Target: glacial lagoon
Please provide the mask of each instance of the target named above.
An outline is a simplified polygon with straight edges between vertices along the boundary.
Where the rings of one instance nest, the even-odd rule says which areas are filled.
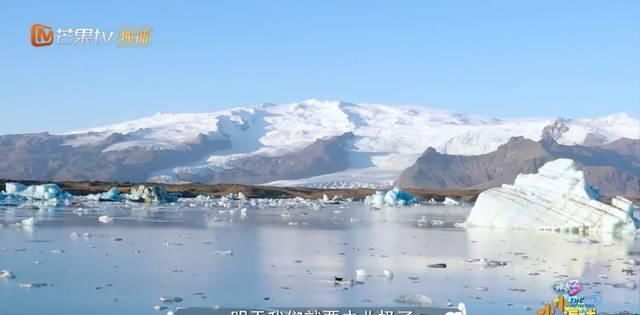
[[[62,207],[49,207],[41,205],[0,206],[0,269],[10,270],[16,278],[0,280],[0,315],[31,314],[164,314],[179,307],[236,307],[241,308],[308,307],[405,306],[398,297],[421,295],[428,297],[436,308],[464,302],[470,314],[534,314],[557,295],[553,290],[553,283],[569,279],[580,279],[585,293],[601,296],[598,312],[638,312],[640,305],[638,282],[640,243],[638,239],[580,235],[552,232],[494,229],[465,229],[456,224],[464,221],[470,210],[468,206],[425,205],[371,210],[360,202],[329,204],[290,201],[270,207],[247,207],[246,212],[235,207],[221,207],[205,200],[187,199],[173,204],[155,206],[135,203],[82,201]],[[489,266],[464,262],[479,258],[507,262],[504,266]],[[29,217],[36,218],[38,225],[20,227],[15,224]],[[336,284],[333,277],[356,280],[352,285]],[[182,298],[179,302],[160,302],[162,296]],[[97,218],[106,215],[114,219],[109,223],[101,223]],[[357,269],[366,270],[366,277],[356,277]],[[446,268],[431,268],[432,264],[446,264]],[[27,283],[48,285],[25,288]],[[384,270],[392,271],[393,276],[383,276]],[[154,306],[167,307],[160,312]]]

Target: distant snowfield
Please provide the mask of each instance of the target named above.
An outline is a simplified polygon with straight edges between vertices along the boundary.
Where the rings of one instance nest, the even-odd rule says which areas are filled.
[[[506,119],[469,115],[424,107],[407,105],[397,106],[374,104],[356,104],[338,101],[323,101],[313,99],[289,104],[264,104],[252,107],[238,108],[210,113],[163,113],[140,119],[97,128],[69,132],[65,134],[76,136],[66,144],[75,146],[90,145],[98,142],[117,132],[126,136],[127,140],[108,147],[104,151],[122,150],[133,147],[143,148],[149,150],[164,150],[181,148],[185,143],[193,142],[201,134],[213,138],[230,138],[233,148],[215,154],[197,163],[179,167],[183,171],[197,172],[203,169],[213,169],[224,167],[227,160],[255,154],[280,155],[300,149],[318,139],[352,132],[355,136],[350,148],[351,169],[341,172],[297,180],[279,181],[269,184],[284,185],[300,185],[322,187],[374,187],[390,185],[404,168],[409,166],[430,146],[443,153],[451,154],[474,155],[491,152],[514,136],[522,136],[536,141],[540,139],[545,126],[553,124],[560,125],[556,141],[562,144],[582,144],[589,133],[605,143],[624,137],[638,139],[640,120],[623,113],[592,119],[524,118]],[[168,182],[175,170],[163,170],[153,176]]]

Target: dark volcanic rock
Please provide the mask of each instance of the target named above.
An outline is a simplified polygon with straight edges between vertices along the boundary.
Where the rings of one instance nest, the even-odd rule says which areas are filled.
[[[498,186],[505,183],[512,183],[519,173],[535,173],[540,166],[549,161],[560,158],[574,159],[584,171],[591,183],[605,195],[614,195],[618,194],[633,197],[640,197],[640,140],[620,139],[609,144],[595,147],[575,145],[571,146],[557,144],[553,139],[553,132],[549,131],[549,136],[537,142],[520,137],[513,138],[493,152],[475,156],[448,155],[439,153],[434,148],[428,148],[414,164],[403,172],[397,181],[398,186],[409,188],[436,189],[484,189]]]

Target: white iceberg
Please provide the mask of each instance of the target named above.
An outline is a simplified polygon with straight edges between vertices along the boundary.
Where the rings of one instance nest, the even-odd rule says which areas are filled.
[[[443,205],[454,206],[460,205],[460,202],[454,199],[449,197],[445,197],[444,201],[442,203]]]
[[[381,208],[384,206],[396,207],[397,206],[407,206],[416,204],[417,200],[415,196],[396,187],[384,193],[381,191],[376,191],[375,195],[368,196],[364,199],[365,204],[373,208]]]
[[[125,196],[129,200],[138,202],[155,203],[169,203],[177,201],[180,197],[174,193],[169,193],[164,187],[160,186],[152,185],[154,186],[139,185],[139,186],[131,188],[131,193]]]
[[[8,279],[12,279],[16,277],[15,276],[11,271],[7,270],[0,270],[0,278]]]
[[[634,232],[640,226],[640,222],[633,217],[631,202],[621,197],[616,197],[612,206],[599,201],[597,190],[589,185],[583,172],[577,169],[574,162],[569,159],[558,159],[547,163],[540,168],[536,174],[522,174],[517,177],[513,185],[504,185],[484,191],[479,196],[466,222],[467,226],[538,229],[565,230],[583,229],[591,231],[610,232],[616,231],[627,232]]]
[[[19,224],[20,226],[27,227],[32,227],[38,224],[39,224],[39,220],[33,217],[29,217],[31,218],[23,219]]]
[[[103,215],[98,218],[98,221],[102,223],[109,223],[113,222],[114,218],[107,215]]]
[[[364,201],[364,203],[372,208],[382,208],[384,205],[384,192],[380,191],[376,191],[375,194],[366,197]]]

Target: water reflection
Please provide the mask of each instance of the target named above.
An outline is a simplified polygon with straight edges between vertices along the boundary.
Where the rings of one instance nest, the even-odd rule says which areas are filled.
[[[639,249],[637,240],[597,238],[597,242],[575,241],[576,235],[542,232],[452,228],[454,223],[463,221],[469,209],[452,207],[415,207],[370,211],[359,204],[326,206],[322,208],[301,207],[256,209],[250,207],[243,216],[241,211],[190,205],[156,207],[136,204],[132,205],[113,203],[49,209],[3,207],[0,217],[4,228],[0,230],[0,269],[10,269],[17,275],[16,279],[0,281],[0,299],[11,314],[57,312],[68,314],[108,314],[118,313],[155,314],[153,307],[162,295],[180,296],[185,300],[177,305],[210,307],[216,305],[243,307],[296,306],[345,306],[398,305],[393,299],[404,294],[422,294],[428,296],[439,306],[464,301],[475,314],[533,314],[524,307],[535,308],[553,296],[551,285],[559,279],[578,277],[588,283],[587,289],[603,295],[603,310],[614,311],[638,309],[637,290],[614,288],[612,284],[638,280],[619,271],[630,257],[626,253]],[[365,269],[368,274],[363,283],[353,286],[335,286],[334,277],[355,278],[355,269]],[[474,257],[506,261],[508,265],[493,268],[461,263]],[[31,229],[11,227],[18,221],[32,216],[41,219],[42,224]],[[26,289],[17,286],[23,282],[50,282],[54,287]],[[114,216],[114,223],[104,224],[97,221],[99,215]],[[385,268],[394,272],[393,280],[381,276]],[[233,256],[215,255],[215,251],[232,250]],[[90,237],[69,237],[73,231],[80,235],[86,232]],[[446,264],[446,268],[428,268],[432,264]],[[442,222],[435,226],[418,223],[434,221]],[[51,250],[64,250],[55,255]]]

